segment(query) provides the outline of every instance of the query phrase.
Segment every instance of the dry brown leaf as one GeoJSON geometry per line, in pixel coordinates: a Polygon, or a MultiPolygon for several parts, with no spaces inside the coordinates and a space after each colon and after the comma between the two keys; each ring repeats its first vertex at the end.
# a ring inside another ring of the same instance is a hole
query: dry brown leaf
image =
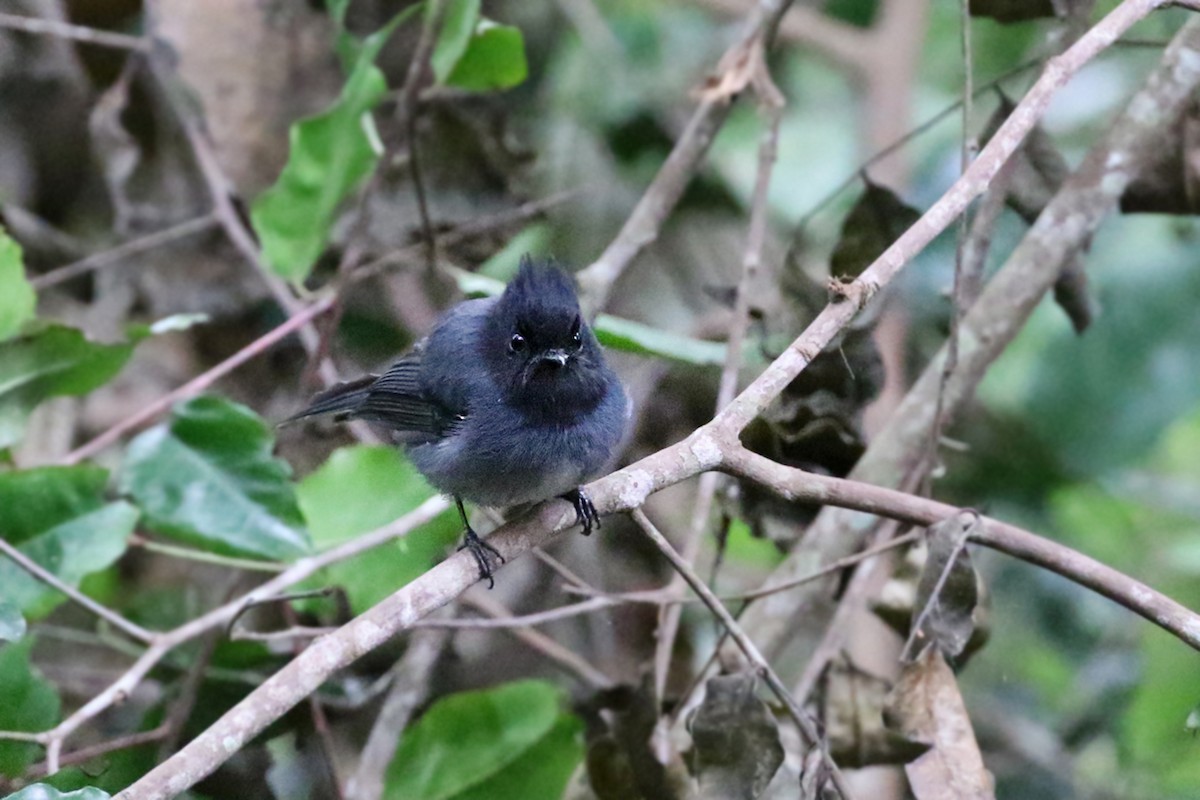
{"type": "Polygon", "coordinates": [[[919,800],[995,800],[994,780],[985,766],[953,672],[937,648],[927,648],[918,660],[905,667],[889,699],[888,721],[893,728],[908,737],[931,745],[929,750],[906,765],[905,770],[915,797],[919,800]]]}

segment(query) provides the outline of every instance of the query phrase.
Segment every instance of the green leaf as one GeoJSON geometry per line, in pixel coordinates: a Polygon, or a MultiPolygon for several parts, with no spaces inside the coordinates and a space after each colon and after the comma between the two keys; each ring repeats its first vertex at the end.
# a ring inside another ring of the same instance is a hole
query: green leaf
{"type": "Polygon", "coordinates": [[[0,341],[6,340],[14,336],[26,322],[34,317],[36,302],[36,294],[25,277],[21,247],[0,227],[0,341]]]}
{"type": "Polygon", "coordinates": [[[411,9],[393,19],[387,26],[366,38],[358,52],[356,62],[338,99],[326,111],[292,125],[289,135],[290,145],[289,158],[277,182],[254,202],[250,217],[262,244],[264,258],[274,272],[297,283],[304,281],[326,245],[335,212],[343,200],[374,168],[382,149],[370,113],[385,95],[388,86],[382,73],[373,62],[395,28],[410,15],[411,9]]]}
{"type": "Polygon", "coordinates": [[[501,25],[486,19],[481,19],[467,48],[446,81],[450,85],[470,91],[480,92],[512,88],[525,80],[528,74],[523,35],[515,26],[501,25]]]}
{"type": "Polygon", "coordinates": [[[290,466],[272,456],[273,438],[268,427],[252,410],[219,397],[199,397],[176,407],[169,422],[142,433],[129,445],[119,479],[120,490],[132,497],[145,513],[148,528],[215,552],[287,560],[309,552],[310,546],[290,479],[290,466]]]}
{"type": "Polygon", "coordinates": [[[14,794],[8,796],[3,800],[110,800],[111,796],[107,793],[101,790],[93,788],[86,788],[64,793],[46,784],[35,784],[26,787],[14,794]]]}
{"type": "MultiPolygon", "coordinates": [[[[89,466],[49,467],[0,474],[0,536],[68,585],[75,586],[87,575],[108,567],[124,553],[127,539],[137,522],[138,511],[125,502],[105,503],[104,491],[107,475],[105,470],[89,466]]],[[[65,599],[57,591],[34,578],[7,558],[0,558],[0,582],[4,600],[13,604],[30,616],[43,616],[65,599]]]]}
{"type": "MultiPolygon", "coordinates": [[[[0,730],[30,732],[45,731],[57,723],[60,710],[60,701],[53,687],[41,677],[31,665],[29,657],[33,642],[31,637],[21,643],[0,646],[0,699],[0,730]]],[[[20,775],[33,761],[41,748],[34,743],[0,740],[0,774],[12,777],[20,775]]]]}
{"type": "Polygon", "coordinates": [[[583,727],[579,718],[569,714],[560,714],[551,729],[532,747],[501,771],[482,783],[455,795],[453,800],[559,800],[563,795],[569,779],[582,759],[583,751],[579,738],[583,727]]]}
{"type": "Polygon", "coordinates": [[[539,681],[521,681],[482,691],[462,692],[437,701],[404,735],[389,769],[385,794],[388,800],[464,800],[468,798],[521,798],[525,800],[555,800],[561,796],[572,769],[581,756],[578,720],[560,711],[560,692],[551,684],[539,681]]]}
{"type": "Polygon", "coordinates": [[[614,349],[642,355],[656,356],[680,363],[697,366],[722,366],[725,360],[726,347],[724,343],[701,340],[658,329],[641,323],[601,313],[594,322],[594,331],[601,344],[614,349]]]}
{"type": "Polygon", "coordinates": [[[26,621],[19,607],[9,599],[2,599],[0,603],[0,641],[17,642],[24,636],[27,626],[26,621]]]}
{"type": "Polygon", "coordinates": [[[132,353],[133,343],[99,344],[87,340],[80,331],[60,325],[48,325],[0,345],[0,449],[11,446],[20,440],[27,417],[34,407],[50,397],[85,394],[105,383],[118,373],[132,353]]]}
{"type": "MultiPolygon", "coordinates": [[[[396,448],[355,445],[336,450],[320,468],[304,478],[297,486],[298,500],[317,549],[325,549],[381,526],[411,511],[436,492],[396,448]]],[[[353,610],[357,613],[371,606],[424,572],[459,535],[457,515],[446,513],[403,538],[346,562],[332,566],[313,580],[318,585],[338,584],[344,586],[353,610]]]]}
{"type": "MultiPolygon", "coordinates": [[[[720,366],[724,364],[726,348],[724,343],[701,340],[662,330],[634,321],[600,313],[593,323],[593,330],[601,344],[612,349],[643,355],[655,356],[683,364],[695,366],[720,366]]],[[[505,284],[494,277],[451,267],[451,272],[463,294],[475,297],[500,295],[504,290],[505,284]]],[[[751,364],[761,360],[748,343],[745,361],[751,364]]]]}
{"type": "MultiPolygon", "coordinates": [[[[450,0],[445,5],[445,11],[442,16],[441,27],[431,55],[431,64],[437,83],[445,85],[455,67],[466,52],[474,35],[480,15],[481,0],[450,0]]],[[[431,4],[430,8],[435,9],[437,5],[431,4]]]]}

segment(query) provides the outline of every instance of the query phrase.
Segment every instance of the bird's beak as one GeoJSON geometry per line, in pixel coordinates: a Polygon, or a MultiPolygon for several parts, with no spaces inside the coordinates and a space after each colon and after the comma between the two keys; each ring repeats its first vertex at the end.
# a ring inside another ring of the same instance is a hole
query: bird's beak
{"type": "Polygon", "coordinates": [[[569,353],[562,349],[553,349],[545,352],[541,358],[541,363],[549,367],[556,367],[558,368],[565,367],[569,359],[569,353]]]}

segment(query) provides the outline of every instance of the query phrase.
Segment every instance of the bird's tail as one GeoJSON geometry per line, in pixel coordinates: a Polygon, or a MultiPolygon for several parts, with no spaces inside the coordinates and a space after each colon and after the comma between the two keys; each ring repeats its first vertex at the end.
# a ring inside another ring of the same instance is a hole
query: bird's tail
{"type": "Polygon", "coordinates": [[[307,418],[320,415],[335,414],[338,421],[354,418],[365,402],[372,386],[379,377],[375,375],[367,375],[353,381],[340,383],[316,395],[305,410],[282,421],[279,425],[286,425],[307,418]]]}

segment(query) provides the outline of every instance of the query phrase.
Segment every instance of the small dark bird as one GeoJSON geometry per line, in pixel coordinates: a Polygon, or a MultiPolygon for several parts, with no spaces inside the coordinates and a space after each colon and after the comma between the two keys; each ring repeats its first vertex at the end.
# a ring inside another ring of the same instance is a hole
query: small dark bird
{"type": "Polygon", "coordinates": [[[332,413],[338,421],[361,419],[385,428],[434,487],[454,498],[466,529],[464,545],[476,560],[480,577],[493,585],[491,557],[504,558],[472,530],[463,507],[464,500],[491,507],[506,507],[560,497],[572,503],[585,536],[600,525],[598,514],[580,485],[604,470],[614,458],[630,417],[630,401],[618,378],[606,364],[601,348],[581,313],[571,279],[551,262],[536,263],[524,255],[517,275],[500,297],[464,301],[446,312],[430,334],[380,376],[369,375],[317,394],[309,408],[291,419],[332,413]]]}

